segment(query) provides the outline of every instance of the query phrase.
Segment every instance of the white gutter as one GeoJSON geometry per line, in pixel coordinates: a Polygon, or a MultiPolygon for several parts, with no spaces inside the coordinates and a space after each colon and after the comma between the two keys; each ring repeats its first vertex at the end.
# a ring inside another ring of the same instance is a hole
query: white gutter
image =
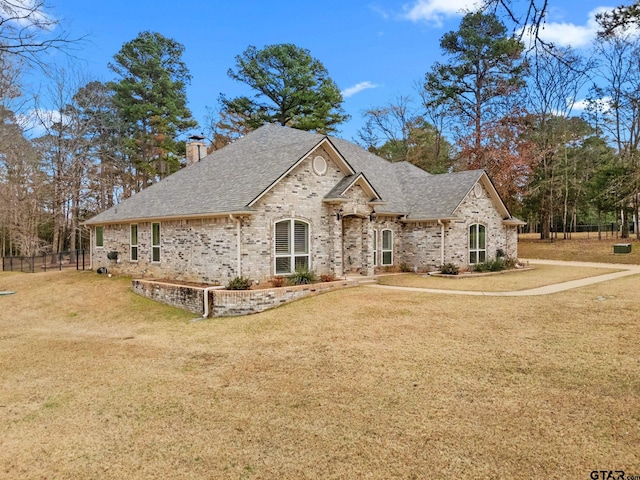
{"type": "Polygon", "coordinates": [[[444,228],[444,223],[440,220],[442,219],[438,219],[436,224],[440,225],[441,229],[441,238],[440,259],[440,265],[444,265],[444,237],[445,233],[444,228]]]}
{"type": "Polygon", "coordinates": [[[239,277],[242,275],[241,260],[241,218],[236,217],[232,214],[229,215],[230,220],[235,221],[236,223],[237,247],[237,272],[236,276],[239,277]]]}

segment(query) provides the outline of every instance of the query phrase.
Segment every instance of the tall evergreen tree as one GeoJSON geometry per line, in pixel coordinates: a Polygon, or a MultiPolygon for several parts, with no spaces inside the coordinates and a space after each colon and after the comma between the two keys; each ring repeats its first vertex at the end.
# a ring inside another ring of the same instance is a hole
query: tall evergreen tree
{"type": "Polygon", "coordinates": [[[221,98],[224,117],[241,121],[243,128],[256,128],[266,123],[273,123],[321,133],[335,132],[338,125],[348,119],[341,106],[343,99],[340,91],[321,62],[311,56],[309,51],[291,44],[277,44],[267,46],[260,50],[253,46],[248,47],[242,54],[237,56],[235,69],[229,69],[228,74],[231,78],[246,84],[257,93],[251,98],[243,96],[232,99],[221,98]]]}
{"type": "Polygon", "coordinates": [[[523,76],[526,71],[526,65],[522,58],[524,46],[520,41],[508,35],[505,25],[493,14],[468,13],[463,18],[458,30],[445,33],[440,42],[441,50],[451,60],[447,63],[436,63],[430,72],[426,74],[424,87],[433,103],[448,106],[450,111],[458,120],[458,136],[473,147],[469,153],[473,156],[467,160],[470,167],[486,167],[487,159],[483,154],[483,130],[492,122],[512,113],[510,99],[524,85],[523,76]]]}
{"type": "Polygon", "coordinates": [[[150,183],[177,170],[184,151],[184,142],[178,141],[179,135],[198,125],[187,106],[186,87],[191,77],[182,58],[184,47],[176,41],[154,32],[142,32],[133,40],[124,44],[108,67],[120,78],[109,84],[114,91],[113,102],[126,126],[129,139],[128,152],[138,177],[138,189],[144,188],[150,183]]]}

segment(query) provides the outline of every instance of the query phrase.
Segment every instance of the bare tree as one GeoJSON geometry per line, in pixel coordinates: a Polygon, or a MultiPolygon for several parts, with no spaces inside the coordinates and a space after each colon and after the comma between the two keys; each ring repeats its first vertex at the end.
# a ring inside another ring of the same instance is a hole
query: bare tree
{"type": "Polygon", "coordinates": [[[39,254],[44,244],[39,238],[38,233],[44,222],[42,214],[45,191],[45,179],[40,167],[39,159],[31,144],[25,137],[12,112],[0,106],[0,206],[0,255],[29,255],[39,254]]]}
{"type": "MultiPolygon", "coordinates": [[[[601,125],[609,138],[616,147],[623,175],[619,180],[617,188],[620,195],[619,206],[622,222],[622,236],[627,238],[630,213],[629,206],[633,207],[636,219],[640,208],[640,162],[638,149],[640,145],[640,102],[637,95],[640,90],[640,65],[637,60],[640,53],[640,41],[637,36],[624,33],[600,38],[596,51],[601,59],[598,70],[602,81],[598,91],[601,96],[593,101],[606,104],[601,125]]],[[[639,239],[640,232],[636,232],[639,239]]]]}
{"type": "MultiPolygon", "coordinates": [[[[550,239],[551,224],[561,192],[565,191],[563,215],[565,227],[567,222],[568,192],[567,179],[559,175],[560,159],[566,159],[566,153],[570,140],[575,141],[575,123],[567,121],[571,114],[576,97],[588,80],[592,65],[569,48],[555,50],[554,54],[542,52],[532,57],[531,64],[531,74],[527,90],[527,108],[535,118],[535,132],[533,136],[536,146],[537,166],[535,180],[530,189],[530,199],[537,197],[536,203],[539,214],[540,233],[542,239],[550,239]],[[573,68],[565,68],[568,63],[573,68]]],[[[578,136],[582,130],[577,128],[578,136]]]]}
{"type": "Polygon", "coordinates": [[[61,30],[59,20],[53,16],[44,0],[0,0],[0,54],[18,57],[32,65],[44,66],[41,54],[48,50],[57,50],[68,51],[70,46],[81,39],[71,39],[67,33],[61,30]]]}

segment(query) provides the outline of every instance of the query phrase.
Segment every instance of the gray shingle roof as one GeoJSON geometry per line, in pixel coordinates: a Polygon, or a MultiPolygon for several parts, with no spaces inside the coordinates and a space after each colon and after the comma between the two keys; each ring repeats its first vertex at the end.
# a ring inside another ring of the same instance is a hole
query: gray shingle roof
{"type": "Polygon", "coordinates": [[[202,160],[175,173],[89,220],[87,224],[109,223],[134,219],[191,216],[230,212],[247,211],[249,203],[322,140],[324,136],[288,128],[267,125],[223,148],[206,156],[202,160]]]}
{"type": "MultiPolygon", "coordinates": [[[[181,170],[89,220],[87,224],[109,223],[169,217],[201,216],[250,210],[249,204],[303,158],[326,137],[322,135],[273,125],[265,125],[230,145],[207,156],[200,161],[181,170]]],[[[406,162],[391,163],[346,140],[330,137],[330,141],[355,172],[362,172],[385,203],[375,207],[379,213],[409,214],[409,218],[444,218],[452,215],[460,202],[482,175],[483,171],[473,171],[450,174],[432,175],[406,162]]],[[[342,180],[331,192],[336,193],[349,183],[350,176],[342,180]]]]}

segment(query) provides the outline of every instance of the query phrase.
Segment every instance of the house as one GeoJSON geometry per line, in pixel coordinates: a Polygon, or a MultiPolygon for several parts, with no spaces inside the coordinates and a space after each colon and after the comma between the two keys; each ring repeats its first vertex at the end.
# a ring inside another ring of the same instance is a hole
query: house
{"type": "Polygon", "coordinates": [[[449,261],[463,267],[494,258],[501,253],[517,258],[517,226],[524,223],[511,215],[485,172],[481,170],[432,175],[406,162],[391,163],[345,140],[280,126],[265,125],[233,143],[205,157],[85,222],[91,228],[91,268],[105,267],[115,273],[197,282],[226,282],[239,275],[257,281],[293,273],[298,269],[309,269],[320,275],[374,274],[378,270],[402,266],[417,271],[430,271],[449,261]]]}

